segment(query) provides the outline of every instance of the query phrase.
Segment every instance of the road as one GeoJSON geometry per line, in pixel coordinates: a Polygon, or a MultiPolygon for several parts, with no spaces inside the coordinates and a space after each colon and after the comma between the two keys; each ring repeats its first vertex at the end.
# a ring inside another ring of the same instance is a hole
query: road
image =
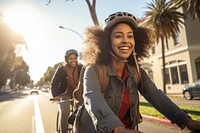
{"type": "Polygon", "coordinates": [[[56,104],[52,104],[49,100],[50,95],[46,93],[40,92],[39,93],[41,94],[37,95],[30,95],[27,93],[18,93],[10,95],[4,96],[4,98],[3,99],[1,95],[0,98],[0,127],[0,133],[55,133],[55,129],[56,113],[58,109],[57,105],[56,104]]]}
{"type": "MultiPolygon", "coordinates": [[[[17,93],[6,95],[0,95],[0,133],[55,133],[55,129],[56,113],[58,109],[57,105],[49,101],[50,95],[49,93],[41,92],[40,90],[39,95],[29,95],[29,93],[17,93]]],[[[143,123],[139,125],[139,129],[145,133],[178,133],[183,132],[181,133],[185,133],[188,131],[181,131],[179,128],[170,126],[147,120],[143,120],[145,121],[143,123]]]]}

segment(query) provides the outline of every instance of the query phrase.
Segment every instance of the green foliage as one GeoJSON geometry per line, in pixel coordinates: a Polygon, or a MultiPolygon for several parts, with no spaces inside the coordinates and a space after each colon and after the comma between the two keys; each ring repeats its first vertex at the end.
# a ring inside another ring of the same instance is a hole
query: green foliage
{"type": "Polygon", "coordinates": [[[55,70],[56,69],[52,67],[48,67],[48,68],[44,75],[43,80],[46,82],[50,82],[54,74],[55,70]]]}
{"type": "Polygon", "coordinates": [[[180,32],[180,29],[179,29],[184,23],[183,19],[185,18],[185,15],[177,10],[178,8],[171,3],[171,1],[163,0],[154,0],[146,5],[149,10],[145,12],[146,17],[145,24],[148,25],[153,28],[157,42],[161,37],[168,38],[169,38],[174,35],[178,32],[180,32]]]}
{"type": "Polygon", "coordinates": [[[200,22],[200,1],[198,0],[170,0],[178,7],[183,7],[185,9],[186,13],[190,15],[193,19],[194,20],[196,18],[198,18],[200,22]]]}
{"type": "Polygon", "coordinates": [[[29,84],[30,82],[30,75],[28,73],[29,68],[28,66],[21,56],[17,57],[15,59],[15,66],[14,64],[15,68],[14,71],[21,70],[23,71],[17,73],[16,78],[16,84],[25,85],[29,84]]]}
{"type": "MultiPolygon", "coordinates": [[[[166,119],[167,118],[160,113],[153,107],[152,106],[152,105],[147,102],[140,102],[140,113],[143,114],[152,116],[160,118],[162,118],[166,119]]],[[[179,107],[180,108],[186,112],[188,113],[188,114],[191,118],[200,122],[200,114],[199,109],[200,111],[200,106],[182,105],[178,105],[179,107]]]]}
{"type": "Polygon", "coordinates": [[[15,32],[5,23],[3,19],[3,16],[0,12],[0,55],[1,53],[0,60],[0,87],[6,83],[7,79],[12,79],[14,71],[16,70],[15,65],[16,56],[15,51],[17,46],[25,44],[24,41],[23,37],[19,34],[15,32]]]}
{"type": "Polygon", "coordinates": [[[48,67],[48,68],[44,74],[44,75],[37,84],[37,85],[42,86],[46,84],[49,84],[50,83],[53,76],[57,68],[60,64],[61,63],[58,63],[53,66],[55,67],[48,67]]]}
{"type": "Polygon", "coordinates": [[[187,115],[189,115],[194,119],[198,121],[200,121],[200,106],[193,106],[189,105],[187,106],[179,105],[179,107],[183,110],[189,114],[187,115]]]}

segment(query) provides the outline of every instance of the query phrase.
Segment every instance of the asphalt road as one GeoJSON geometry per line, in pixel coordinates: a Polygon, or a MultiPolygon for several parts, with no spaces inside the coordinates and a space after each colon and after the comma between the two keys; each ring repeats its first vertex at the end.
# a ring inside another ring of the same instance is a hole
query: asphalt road
{"type": "MultiPolygon", "coordinates": [[[[53,103],[49,101],[50,96],[51,97],[50,93],[45,93],[40,91],[38,95],[30,95],[26,93],[22,92],[18,93],[14,93],[5,95],[0,95],[0,133],[55,133],[55,126],[56,114],[58,110],[58,108],[56,104],[51,104],[53,103]]],[[[161,123],[144,119],[144,120],[139,126],[139,130],[143,131],[145,133],[188,133],[188,131],[186,130],[181,130],[177,127],[161,123]]],[[[200,100],[191,100],[193,101],[188,101],[184,102],[184,104],[197,104],[199,105],[200,100]]],[[[176,102],[182,103],[182,101],[185,99],[175,98],[176,102]]]]}

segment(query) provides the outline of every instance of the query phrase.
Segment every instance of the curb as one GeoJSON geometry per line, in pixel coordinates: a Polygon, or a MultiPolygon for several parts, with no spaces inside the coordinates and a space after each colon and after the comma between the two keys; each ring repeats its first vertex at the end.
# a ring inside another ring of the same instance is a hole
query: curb
{"type": "Polygon", "coordinates": [[[176,124],[172,124],[171,121],[166,119],[155,117],[142,114],[142,118],[146,119],[147,120],[155,121],[161,123],[169,125],[169,126],[178,127],[176,124]]]}

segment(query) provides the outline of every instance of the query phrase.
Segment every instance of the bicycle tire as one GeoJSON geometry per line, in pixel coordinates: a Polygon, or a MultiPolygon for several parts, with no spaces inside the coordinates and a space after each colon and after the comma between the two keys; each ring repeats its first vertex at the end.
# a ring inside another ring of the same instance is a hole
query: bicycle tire
{"type": "MultiPolygon", "coordinates": [[[[73,125],[69,123],[68,124],[68,133],[73,133],[73,125]]],[[[74,109],[73,108],[73,101],[71,101],[70,104],[70,115],[69,116],[72,114],[74,109]]]]}
{"type": "Polygon", "coordinates": [[[60,118],[60,111],[57,112],[56,121],[56,133],[61,133],[61,129],[60,118]]]}
{"type": "Polygon", "coordinates": [[[68,125],[68,133],[73,133],[72,125],[68,125]]]}

